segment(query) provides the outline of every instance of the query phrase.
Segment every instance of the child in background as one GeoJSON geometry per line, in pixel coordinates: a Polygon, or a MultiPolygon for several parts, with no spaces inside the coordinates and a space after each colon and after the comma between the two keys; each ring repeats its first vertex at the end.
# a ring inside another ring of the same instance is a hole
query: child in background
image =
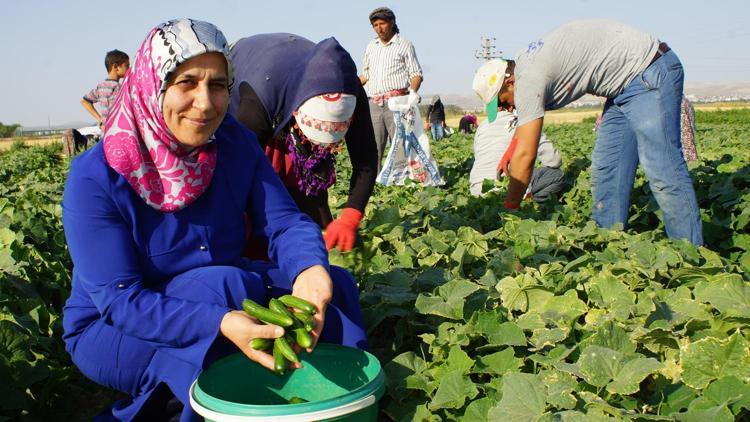
{"type": "Polygon", "coordinates": [[[95,88],[85,95],[81,101],[82,106],[97,120],[99,128],[102,128],[110,107],[116,98],[120,88],[120,80],[125,74],[129,68],[129,56],[124,52],[117,50],[112,50],[107,53],[105,57],[105,64],[108,74],[106,79],[98,84],[95,88]],[[99,112],[93,105],[98,103],[99,107],[99,112]]]}

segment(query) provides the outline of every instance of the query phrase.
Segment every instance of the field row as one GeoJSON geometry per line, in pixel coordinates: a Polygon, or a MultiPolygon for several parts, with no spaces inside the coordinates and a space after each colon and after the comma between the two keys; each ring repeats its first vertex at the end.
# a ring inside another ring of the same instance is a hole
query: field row
{"type": "MultiPolygon", "coordinates": [[[[456,135],[431,145],[447,184],[441,188],[378,186],[370,202],[355,251],[346,254],[332,253],[331,261],[352,270],[360,284],[361,301],[372,348],[387,370],[387,393],[380,406],[392,420],[588,420],[609,419],[670,420],[731,420],[750,416],[750,351],[747,340],[750,335],[750,167],[750,109],[698,114],[698,162],[690,165],[703,218],[706,248],[668,240],[644,175],[637,174],[628,232],[599,229],[590,221],[589,160],[595,136],[589,123],[550,125],[545,131],[562,152],[570,189],[543,206],[526,201],[518,212],[505,212],[501,206],[505,185],[481,199],[469,196],[468,175],[472,160],[471,137],[456,135]]],[[[69,294],[71,264],[62,232],[60,203],[68,164],[61,156],[59,144],[44,147],[16,148],[0,154],[0,379],[0,420],[86,419],[118,395],[86,380],[74,366],[62,345],[61,307],[69,294]]],[[[347,197],[349,169],[341,159],[339,181],[331,195],[333,209],[340,209],[347,197]]]]}

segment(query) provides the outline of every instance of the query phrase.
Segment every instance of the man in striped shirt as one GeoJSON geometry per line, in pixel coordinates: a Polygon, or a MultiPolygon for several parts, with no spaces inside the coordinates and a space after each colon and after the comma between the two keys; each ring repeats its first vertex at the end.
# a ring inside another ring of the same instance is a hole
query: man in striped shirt
{"type": "Polygon", "coordinates": [[[417,92],[423,79],[421,67],[417,59],[414,47],[411,42],[399,34],[399,29],[395,21],[395,14],[388,8],[383,7],[375,9],[368,17],[377,37],[368,44],[364,58],[363,73],[359,76],[361,82],[366,88],[370,101],[370,112],[377,145],[378,157],[378,172],[388,137],[393,138],[395,130],[395,124],[392,112],[388,109],[387,100],[391,97],[407,95],[411,97],[409,102],[416,104],[420,100],[417,92]]]}

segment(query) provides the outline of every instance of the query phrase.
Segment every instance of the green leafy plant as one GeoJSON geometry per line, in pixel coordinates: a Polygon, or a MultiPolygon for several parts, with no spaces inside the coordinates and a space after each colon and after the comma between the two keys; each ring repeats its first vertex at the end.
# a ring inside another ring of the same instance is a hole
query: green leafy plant
{"type": "MultiPolygon", "coordinates": [[[[431,145],[447,185],[441,188],[376,186],[354,251],[343,254],[333,251],[330,260],[351,270],[359,281],[363,311],[372,350],[385,366],[387,392],[381,404],[385,415],[397,421],[466,420],[732,420],[750,417],[749,358],[750,282],[750,110],[697,114],[699,162],[689,164],[703,218],[706,248],[667,239],[644,174],[636,174],[628,231],[600,229],[590,219],[589,165],[595,136],[589,123],[552,125],[544,129],[564,155],[564,168],[572,188],[544,205],[524,202],[517,213],[502,210],[505,183],[487,183],[494,190],[481,199],[469,196],[467,176],[472,164],[472,138],[458,134],[431,145]]],[[[22,148],[0,154],[0,380],[0,420],[85,420],[114,399],[117,394],[87,380],[73,365],[62,343],[62,307],[70,292],[71,266],[62,231],[60,204],[68,165],[57,146],[22,148]]],[[[332,208],[340,210],[346,200],[350,170],[344,152],[339,159],[339,182],[330,193],[332,208]]]]}
{"type": "MultiPolygon", "coordinates": [[[[598,229],[590,218],[589,160],[595,137],[588,123],[551,125],[545,131],[564,155],[564,169],[573,187],[547,204],[524,203],[518,212],[506,212],[501,206],[506,184],[496,181],[483,199],[469,196],[467,175],[472,161],[471,138],[458,135],[431,145],[449,185],[443,188],[377,187],[368,209],[359,247],[349,254],[333,254],[332,262],[354,270],[361,287],[363,308],[374,352],[384,362],[389,382],[383,411],[394,421],[459,420],[596,420],[609,418],[647,420],[731,420],[748,417],[749,388],[750,254],[750,156],[746,153],[750,134],[750,110],[698,114],[698,144],[701,161],[689,165],[703,217],[706,247],[697,248],[686,242],[666,239],[658,210],[642,172],[635,179],[628,231],[598,229]]],[[[331,197],[341,205],[346,198],[347,186],[342,183],[331,197]]]]}

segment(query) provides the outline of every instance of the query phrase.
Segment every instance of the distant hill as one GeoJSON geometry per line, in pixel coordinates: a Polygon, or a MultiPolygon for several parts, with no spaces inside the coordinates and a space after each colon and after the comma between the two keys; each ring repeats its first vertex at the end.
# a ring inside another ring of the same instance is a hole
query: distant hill
{"type": "MultiPolygon", "coordinates": [[[[699,82],[685,85],[684,91],[688,98],[709,101],[720,101],[729,99],[750,98],[750,82],[730,82],[726,83],[718,82],[699,82]]],[[[481,110],[483,107],[479,99],[476,95],[468,94],[470,95],[438,93],[444,104],[448,104],[455,105],[465,110],[481,110]]],[[[603,98],[587,95],[576,102],[577,106],[598,104],[603,102],[603,98]]],[[[433,93],[422,94],[423,101],[432,97],[433,93]]]]}
{"type": "Polygon", "coordinates": [[[700,83],[692,83],[685,86],[685,93],[688,95],[693,95],[697,97],[726,96],[750,96],[750,82],[723,83],[705,82],[700,83]]]}

